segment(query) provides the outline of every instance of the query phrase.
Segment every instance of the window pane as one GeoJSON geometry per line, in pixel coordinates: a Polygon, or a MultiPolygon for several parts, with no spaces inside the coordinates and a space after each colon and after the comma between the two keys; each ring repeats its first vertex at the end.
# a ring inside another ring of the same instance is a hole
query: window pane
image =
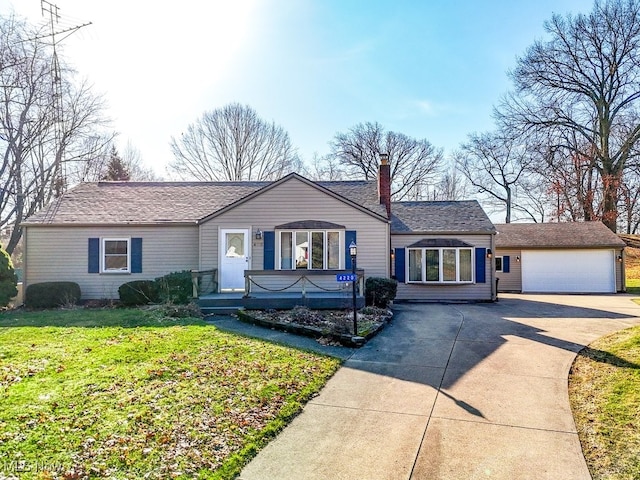
{"type": "Polygon", "coordinates": [[[328,269],[339,269],[340,265],[340,237],[339,232],[327,232],[327,244],[328,242],[327,251],[327,255],[328,269]]]}
{"type": "Polygon", "coordinates": [[[422,281],[422,250],[410,249],[409,252],[409,281],[422,281]]]}
{"type": "Polygon", "coordinates": [[[443,281],[456,281],[456,249],[443,249],[443,281]]]}
{"type": "Polygon", "coordinates": [[[110,254],[122,254],[127,255],[127,240],[105,240],[105,254],[109,255],[110,254]]]}
{"type": "Polygon", "coordinates": [[[296,269],[304,269],[308,268],[308,264],[309,256],[308,258],[309,251],[308,232],[295,232],[296,238],[296,251],[295,253],[296,269]]]}
{"type": "Polygon", "coordinates": [[[426,281],[440,281],[439,266],[439,250],[426,250],[426,281]]]}
{"type": "Polygon", "coordinates": [[[324,269],[324,232],[311,232],[312,242],[312,261],[311,268],[316,269],[324,269]]]}
{"type": "Polygon", "coordinates": [[[472,281],[472,256],[471,249],[459,249],[459,261],[460,263],[459,268],[460,276],[459,281],[472,281]]]}
{"type": "Polygon", "coordinates": [[[495,257],[495,268],[497,272],[501,272],[502,270],[502,257],[495,257]]]}
{"type": "Polygon", "coordinates": [[[111,270],[120,271],[128,271],[128,240],[104,240],[104,270],[107,271],[111,270]]]}
{"type": "Polygon", "coordinates": [[[225,257],[242,257],[245,255],[244,248],[244,233],[226,233],[225,244],[225,257]]]}
{"type": "Polygon", "coordinates": [[[292,241],[292,232],[281,232],[280,237],[280,263],[281,261],[280,269],[293,269],[292,241]]]}
{"type": "Polygon", "coordinates": [[[105,270],[128,270],[127,263],[127,256],[115,255],[105,256],[105,270]]]}

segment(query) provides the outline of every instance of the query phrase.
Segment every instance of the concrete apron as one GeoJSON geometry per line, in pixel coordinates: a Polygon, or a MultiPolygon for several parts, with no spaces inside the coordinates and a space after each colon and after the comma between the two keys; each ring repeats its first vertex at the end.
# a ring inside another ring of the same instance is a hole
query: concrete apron
{"type": "Polygon", "coordinates": [[[241,472],[241,480],[368,479],[590,479],[578,439],[568,400],[567,377],[577,351],[601,336],[640,323],[640,308],[625,295],[589,296],[501,295],[498,304],[405,304],[395,307],[396,319],[380,335],[351,356],[317,396],[307,404],[302,413],[241,472]]]}

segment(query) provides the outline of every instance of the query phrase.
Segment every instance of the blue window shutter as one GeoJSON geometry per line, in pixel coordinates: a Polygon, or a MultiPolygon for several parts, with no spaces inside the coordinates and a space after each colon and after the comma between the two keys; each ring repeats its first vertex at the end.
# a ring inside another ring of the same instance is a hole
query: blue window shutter
{"type": "Polygon", "coordinates": [[[275,231],[264,231],[263,234],[264,247],[263,256],[263,270],[274,270],[275,260],[275,231]]]}
{"type": "MultiPolygon", "coordinates": [[[[351,230],[347,230],[345,233],[345,269],[349,270],[352,269],[352,265],[351,258],[349,250],[349,247],[352,242],[357,244],[356,239],[356,231],[351,230]]],[[[357,264],[357,259],[356,262],[357,264]]]]}
{"type": "Polygon", "coordinates": [[[100,269],[100,238],[88,238],[88,273],[99,273],[100,269]]]}
{"type": "Polygon", "coordinates": [[[142,273],[142,238],[131,238],[131,273],[142,273]]]}
{"type": "Polygon", "coordinates": [[[503,256],[502,265],[502,269],[503,273],[509,273],[510,269],[510,257],[508,256],[503,256]]]}
{"type": "Polygon", "coordinates": [[[395,248],[395,276],[397,281],[403,283],[405,282],[405,248],[395,248]]]}
{"type": "Polygon", "coordinates": [[[476,273],[475,271],[476,277],[476,283],[486,283],[485,261],[486,252],[486,248],[476,248],[475,251],[476,256],[475,261],[476,273]]]}

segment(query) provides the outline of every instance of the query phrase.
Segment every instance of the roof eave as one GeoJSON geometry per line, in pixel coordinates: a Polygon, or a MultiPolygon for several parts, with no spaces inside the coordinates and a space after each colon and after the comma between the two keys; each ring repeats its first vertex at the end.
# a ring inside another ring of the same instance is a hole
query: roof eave
{"type": "Polygon", "coordinates": [[[493,230],[425,230],[403,231],[397,231],[391,230],[390,234],[397,235],[495,235],[496,233],[495,229],[493,230]]]}
{"type": "Polygon", "coordinates": [[[143,227],[148,226],[198,226],[198,220],[186,220],[184,221],[151,221],[139,222],[135,221],[127,222],[102,222],[98,223],[94,222],[59,222],[51,223],[29,222],[23,222],[19,225],[23,227],[34,227],[38,228],[55,227],[89,227],[93,228],[98,227],[124,227],[139,226],[143,227]]]}
{"type": "Polygon", "coordinates": [[[526,245],[522,244],[506,245],[500,245],[496,244],[496,249],[526,249],[531,250],[554,249],[602,249],[621,248],[625,248],[626,245],[622,244],[612,244],[590,245],[562,245],[558,244],[554,245],[526,245]]]}

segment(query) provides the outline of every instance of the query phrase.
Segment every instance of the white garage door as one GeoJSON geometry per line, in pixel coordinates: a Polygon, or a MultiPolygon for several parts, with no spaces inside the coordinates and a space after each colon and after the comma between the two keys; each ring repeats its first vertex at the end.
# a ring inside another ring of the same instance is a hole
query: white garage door
{"type": "Polygon", "coordinates": [[[615,273],[614,250],[546,250],[544,251],[523,251],[521,264],[522,274],[522,292],[585,293],[615,293],[615,273]]]}

